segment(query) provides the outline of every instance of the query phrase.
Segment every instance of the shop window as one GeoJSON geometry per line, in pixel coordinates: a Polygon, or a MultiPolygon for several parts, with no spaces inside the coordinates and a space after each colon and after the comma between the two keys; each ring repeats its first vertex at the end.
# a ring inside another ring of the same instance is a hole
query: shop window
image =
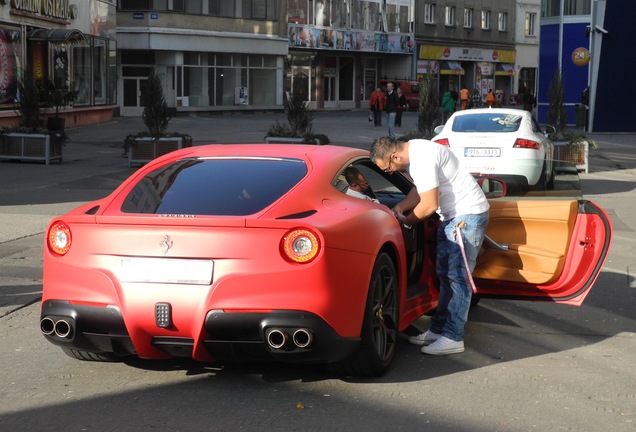
{"type": "Polygon", "coordinates": [[[100,39],[94,39],[93,60],[93,92],[94,100],[93,102],[95,105],[106,104],[107,100],[107,91],[108,81],[107,76],[108,72],[107,63],[107,57],[106,40],[100,39]]]}
{"type": "Polygon", "coordinates": [[[92,82],[91,71],[91,51],[90,47],[84,46],[73,46],[73,82],[76,93],[76,97],[74,103],[77,106],[87,105],[91,104],[91,86],[92,82]]]}
{"type": "Polygon", "coordinates": [[[339,60],[339,101],[351,101],[355,98],[353,96],[354,86],[354,63],[353,58],[349,57],[341,57],[339,60]]]}

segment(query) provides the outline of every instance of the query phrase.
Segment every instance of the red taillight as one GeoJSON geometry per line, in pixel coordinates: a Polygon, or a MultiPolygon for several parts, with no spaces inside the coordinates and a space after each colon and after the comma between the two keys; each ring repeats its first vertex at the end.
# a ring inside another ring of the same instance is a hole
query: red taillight
{"type": "Polygon", "coordinates": [[[72,242],[71,230],[67,225],[61,222],[56,222],[51,226],[47,236],[47,244],[50,251],[55,254],[62,256],[68,252],[71,246],[72,242]]]}
{"type": "Polygon", "coordinates": [[[284,236],[281,244],[283,255],[285,258],[298,263],[307,263],[313,260],[318,254],[320,247],[320,243],[318,237],[310,231],[305,229],[296,229],[289,232],[284,236]]]}
{"type": "Polygon", "coordinates": [[[537,142],[532,140],[517,138],[513,147],[514,148],[521,148],[539,150],[540,148],[540,143],[537,142]]]}
{"type": "Polygon", "coordinates": [[[433,141],[441,145],[448,147],[450,146],[449,140],[446,138],[443,138],[433,141]]]}

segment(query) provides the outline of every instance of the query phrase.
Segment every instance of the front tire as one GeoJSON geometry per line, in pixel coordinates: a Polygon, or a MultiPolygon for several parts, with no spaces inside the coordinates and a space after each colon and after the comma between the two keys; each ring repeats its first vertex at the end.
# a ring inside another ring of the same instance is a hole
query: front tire
{"type": "Polygon", "coordinates": [[[372,273],[362,326],[360,346],[351,357],[340,362],[328,365],[329,369],[340,374],[362,376],[378,376],[383,374],[389,369],[395,354],[396,344],[398,337],[399,315],[399,297],[398,292],[399,286],[395,264],[388,254],[383,252],[377,257],[372,273]]]}

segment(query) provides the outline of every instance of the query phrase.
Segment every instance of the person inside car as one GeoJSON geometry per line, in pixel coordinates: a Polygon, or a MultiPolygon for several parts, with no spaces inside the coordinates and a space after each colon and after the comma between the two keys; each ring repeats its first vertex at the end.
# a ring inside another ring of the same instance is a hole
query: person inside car
{"type": "Polygon", "coordinates": [[[379,203],[379,200],[375,196],[366,179],[358,169],[352,166],[350,166],[345,169],[344,174],[346,180],[349,186],[346,191],[347,195],[362,199],[379,203]]]}

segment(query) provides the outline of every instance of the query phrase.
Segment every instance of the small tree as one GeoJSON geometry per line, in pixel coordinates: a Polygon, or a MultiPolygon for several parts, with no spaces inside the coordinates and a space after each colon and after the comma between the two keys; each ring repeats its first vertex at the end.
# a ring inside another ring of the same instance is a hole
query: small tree
{"type": "Polygon", "coordinates": [[[142,116],[145,125],[150,135],[156,138],[160,137],[166,130],[171,117],[168,113],[168,107],[164,97],[161,80],[154,70],[149,75],[145,88],[143,101],[144,110],[142,116]]]}
{"type": "Polygon", "coordinates": [[[558,67],[548,89],[548,95],[549,109],[547,113],[547,120],[549,124],[555,127],[557,136],[565,131],[567,123],[567,114],[565,108],[565,95],[564,84],[562,78],[561,71],[558,67]]]}
{"type": "Polygon", "coordinates": [[[419,85],[420,89],[419,94],[418,123],[418,131],[426,138],[430,138],[434,136],[434,128],[440,123],[441,113],[438,94],[437,90],[434,87],[434,81],[431,74],[425,74],[419,85]]]}
{"type": "Polygon", "coordinates": [[[26,68],[22,70],[17,81],[16,110],[20,115],[20,122],[18,127],[30,132],[34,132],[42,129],[40,123],[40,106],[42,94],[42,90],[34,78],[32,67],[30,61],[26,68]]]}

